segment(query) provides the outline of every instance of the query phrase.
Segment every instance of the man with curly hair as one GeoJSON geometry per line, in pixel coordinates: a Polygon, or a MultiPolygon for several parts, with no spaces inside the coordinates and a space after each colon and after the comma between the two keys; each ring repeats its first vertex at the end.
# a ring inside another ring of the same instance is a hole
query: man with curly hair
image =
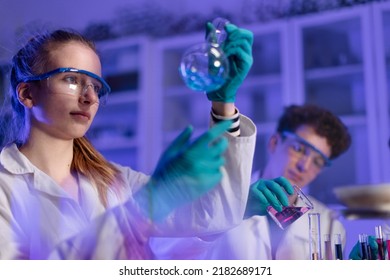
{"type": "MultiPolygon", "coordinates": [[[[343,154],[351,145],[351,136],[346,127],[339,118],[328,110],[315,105],[291,105],[285,108],[284,112],[278,121],[276,132],[270,137],[267,148],[269,155],[268,160],[263,170],[255,172],[253,178],[256,182],[252,184],[246,211],[247,217],[240,225],[229,231],[213,245],[213,249],[209,251],[208,258],[215,259],[310,259],[309,226],[309,221],[306,215],[290,225],[284,230],[280,229],[269,217],[266,212],[248,208],[255,204],[250,203],[250,197],[267,197],[269,179],[284,177],[292,184],[303,188],[312,182],[326,168],[331,165],[331,161],[343,154]]],[[[321,235],[328,234],[332,237],[336,234],[341,234],[343,248],[345,247],[346,237],[345,229],[335,216],[332,210],[312,196],[308,196],[315,207],[309,212],[320,213],[321,235]]],[[[292,203],[296,203],[298,198],[294,197],[292,203]]]]}

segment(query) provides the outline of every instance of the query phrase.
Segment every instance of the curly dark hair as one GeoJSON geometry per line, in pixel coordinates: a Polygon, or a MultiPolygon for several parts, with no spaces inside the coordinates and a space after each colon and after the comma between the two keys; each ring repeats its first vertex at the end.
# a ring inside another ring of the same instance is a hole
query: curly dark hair
{"type": "Polygon", "coordinates": [[[306,104],[304,105],[292,105],[285,107],[284,113],[279,119],[277,127],[277,132],[280,133],[286,131],[295,132],[300,126],[307,125],[313,128],[318,135],[326,138],[331,148],[330,160],[336,158],[346,151],[351,146],[351,137],[348,129],[338,117],[328,110],[316,105],[306,104]]]}

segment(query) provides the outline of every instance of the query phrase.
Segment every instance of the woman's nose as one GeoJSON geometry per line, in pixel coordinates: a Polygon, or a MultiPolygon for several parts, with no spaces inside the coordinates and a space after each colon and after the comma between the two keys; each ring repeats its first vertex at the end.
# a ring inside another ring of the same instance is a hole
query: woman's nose
{"type": "Polygon", "coordinates": [[[94,89],[94,85],[92,84],[88,84],[86,85],[85,85],[81,93],[80,98],[82,103],[88,103],[93,104],[98,102],[99,100],[99,99],[94,89]]]}

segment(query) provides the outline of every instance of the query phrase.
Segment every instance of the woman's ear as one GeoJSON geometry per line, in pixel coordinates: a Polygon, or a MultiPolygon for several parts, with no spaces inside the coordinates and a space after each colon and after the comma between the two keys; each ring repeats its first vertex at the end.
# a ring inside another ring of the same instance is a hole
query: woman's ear
{"type": "Polygon", "coordinates": [[[26,83],[23,82],[19,83],[16,89],[19,102],[24,106],[28,108],[32,108],[33,106],[32,90],[31,85],[30,83],[26,83]]]}
{"type": "Polygon", "coordinates": [[[280,140],[281,142],[280,134],[278,133],[274,133],[270,138],[268,142],[268,149],[269,153],[273,153],[275,151],[276,147],[279,142],[280,140]]]}

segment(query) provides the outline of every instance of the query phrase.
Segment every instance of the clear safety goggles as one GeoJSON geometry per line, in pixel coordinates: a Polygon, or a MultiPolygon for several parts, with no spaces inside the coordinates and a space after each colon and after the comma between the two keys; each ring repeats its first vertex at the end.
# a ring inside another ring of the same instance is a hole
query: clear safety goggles
{"type": "Polygon", "coordinates": [[[292,132],[287,131],[283,131],[281,134],[283,139],[287,139],[285,140],[288,141],[289,149],[295,156],[301,157],[305,156],[308,157],[312,157],[312,161],[314,165],[317,169],[321,169],[325,167],[331,166],[331,160],[322,152],[317,148],[303,138],[292,132]]]}
{"type": "Polygon", "coordinates": [[[49,87],[57,92],[65,93],[73,95],[83,95],[87,93],[89,86],[95,95],[96,99],[99,104],[105,104],[109,93],[111,90],[109,86],[105,80],[97,75],[91,72],[74,68],[59,68],[43,74],[26,78],[21,82],[41,81],[47,79],[49,87]]]}

